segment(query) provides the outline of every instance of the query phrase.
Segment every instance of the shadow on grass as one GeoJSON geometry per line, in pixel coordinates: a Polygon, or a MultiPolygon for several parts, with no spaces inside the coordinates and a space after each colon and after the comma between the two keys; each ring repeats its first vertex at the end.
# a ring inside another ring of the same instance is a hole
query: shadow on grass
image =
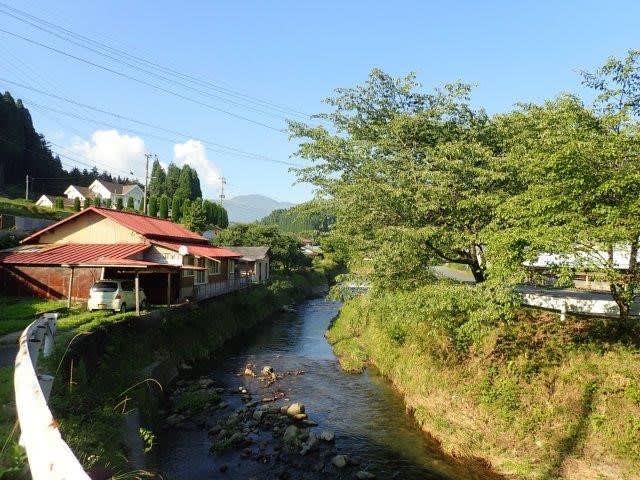
{"type": "Polygon", "coordinates": [[[586,385],[582,397],[579,418],[569,429],[566,436],[559,442],[556,455],[546,472],[545,471],[542,478],[551,480],[562,477],[562,466],[564,462],[577,448],[585,437],[587,432],[588,425],[588,421],[593,409],[593,402],[597,389],[596,383],[592,382],[586,385]]]}

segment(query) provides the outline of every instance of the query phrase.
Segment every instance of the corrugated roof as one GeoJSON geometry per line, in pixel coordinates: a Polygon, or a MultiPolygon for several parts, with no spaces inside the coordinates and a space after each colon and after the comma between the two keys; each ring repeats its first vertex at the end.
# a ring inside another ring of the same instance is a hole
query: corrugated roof
{"type": "Polygon", "coordinates": [[[209,258],[240,258],[241,255],[228,249],[210,246],[201,245],[185,244],[169,242],[165,242],[153,241],[152,243],[169,249],[178,252],[181,246],[186,246],[188,254],[209,258]]]}
{"type": "Polygon", "coordinates": [[[22,240],[22,243],[27,243],[35,239],[47,231],[55,229],[60,225],[74,220],[75,218],[88,212],[95,212],[104,217],[109,218],[126,227],[150,239],[160,239],[192,244],[193,243],[208,245],[208,240],[200,235],[168,220],[151,217],[139,214],[91,206],[77,213],[41,230],[22,240]]]}
{"type": "Polygon", "coordinates": [[[134,184],[119,184],[114,182],[110,182],[98,179],[97,181],[113,194],[121,195],[129,191],[137,185],[134,184]]]}
{"type": "Polygon", "coordinates": [[[150,244],[55,244],[53,245],[44,245],[24,246],[0,252],[0,264],[60,265],[66,264],[77,265],[91,263],[96,264],[100,263],[105,265],[129,260],[142,263],[150,263],[126,258],[148,249],[150,244]]]}
{"type": "Polygon", "coordinates": [[[96,194],[91,190],[87,187],[74,185],[70,185],[70,187],[72,187],[76,190],[82,195],[86,198],[95,198],[96,194]]]}
{"type": "Polygon", "coordinates": [[[260,260],[264,259],[267,255],[271,247],[265,246],[250,247],[228,246],[223,247],[241,255],[243,261],[253,261],[260,260]]]}

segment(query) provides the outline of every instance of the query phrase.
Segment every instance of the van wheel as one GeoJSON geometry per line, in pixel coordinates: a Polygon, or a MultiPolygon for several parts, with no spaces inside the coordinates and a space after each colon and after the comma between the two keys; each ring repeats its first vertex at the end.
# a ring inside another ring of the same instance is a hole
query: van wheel
{"type": "Polygon", "coordinates": [[[126,311],[126,303],[122,303],[121,305],[120,312],[122,313],[126,313],[127,309],[126,311]]]}

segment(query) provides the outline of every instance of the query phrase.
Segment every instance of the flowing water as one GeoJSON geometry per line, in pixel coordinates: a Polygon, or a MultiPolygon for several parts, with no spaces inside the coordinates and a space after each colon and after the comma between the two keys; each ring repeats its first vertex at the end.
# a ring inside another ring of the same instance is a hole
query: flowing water
{"type": "MultiPolygon", "coordinates": [[[[321,474],[312,472],[299,474],[300,470],[290,474],[290,478],[353,478],[354,472],[364,469],[375,474],[377,478],[419,479],[486,478],[483,474],[455,466],[419,429],[405,410],[402,398],[372,369],[356,375],[343,372],[323,334],[339,311],[340,303],[320,298],[309,300],[298,306],[295,313],[284,314],[260,327],[260,331],[237,341],[215,359],[198,365],[193,375],[206,375],[220,385],[233,390],[243,386],[260,398],[279,388],[289,401],[304,403],[310,418],[320,424],[314,431],[329,430],[336,433],[334,453],[343,453],[357,459],[361,466],[338,472],[329,469],[321,474]],[[255,364],[258,373],[263,365],[270,365],[278,372],[304,370],[304,375],[288,376],[268,388],[255,379],[239,376],[247,364],[255,364]]],[[[218,478],[241,479],[265,479],[276,478],[283,473],[274,462],[263,464],[248,456],[244,458],[232,453],[214,455],[208,451],[212,443],[205,427],[186,430],[170,430],[159,438],[158,467],[170,479],[203,479],[218,478]],[[219,472],[223,464],[227,467],[224,473],[219,472]]],[[[242,404],[238,395],[227,395],[231,408],[240,408],[242,404]]]]}

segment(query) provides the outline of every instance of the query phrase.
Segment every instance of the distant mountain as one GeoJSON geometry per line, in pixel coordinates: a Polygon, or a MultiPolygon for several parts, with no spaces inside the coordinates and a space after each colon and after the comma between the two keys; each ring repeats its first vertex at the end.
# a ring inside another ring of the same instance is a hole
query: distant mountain
{"type": "Polygon", "coordinates": [[[289,202],[279,202],[268,197],[261,195],[251,194],[253,195],[243,195],[225,200],[224,205],[228,213],[229,221],[239,223],[249,223],[261,219],[270,214],[273,210],[287,208],[294,206],[294,204],[289,202]]]}

